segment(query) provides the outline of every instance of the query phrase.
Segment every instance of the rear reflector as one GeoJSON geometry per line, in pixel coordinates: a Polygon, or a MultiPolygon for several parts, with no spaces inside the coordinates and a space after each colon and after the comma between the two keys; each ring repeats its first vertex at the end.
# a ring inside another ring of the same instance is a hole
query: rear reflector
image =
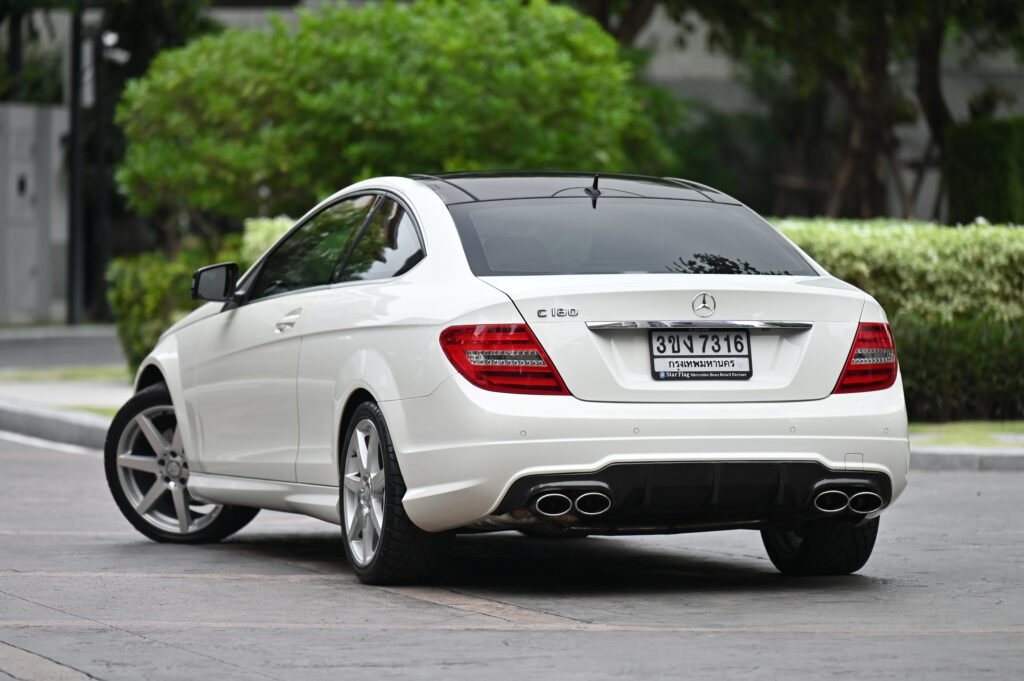
{"type": "Polygon", "coordinates": [[[483,325],[450,327],[441,333],[440,342],[445,354],[459,372],[474,385],[490,391],[532,394],[569,395],[567,389],[540,344],[526,325],[483,325]]]}
{"type": "Polygon", "coordinates": [[[851,393],[885,389],[893,385],[897,374],[897,360],[894,342],[889,324],[860,323],[843,372],[833,392],[838,393],[851,393]]]}

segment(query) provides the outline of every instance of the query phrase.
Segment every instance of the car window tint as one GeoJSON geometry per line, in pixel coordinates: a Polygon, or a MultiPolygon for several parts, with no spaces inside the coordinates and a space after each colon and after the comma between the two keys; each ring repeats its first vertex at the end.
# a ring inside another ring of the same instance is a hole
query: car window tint
{"type": "Polygon", "coordinates": [[[609,273],[675,273],[816,275],[815,271],[793,246],[746,207],[684,200],[605,197],[597,200],[566,198],[484,201],[449,206],[473,272],[478,276],[609,273]]]}
{"type": "Polygon", "coordinates": [[[371,218],[350,257],[341,278],[345,281],[381,279],[400,275],[409,270],[423,258],[423,250],[415,224],[405,209],[395,200],[387,199],[379,207],[371,218]]]}
{"type": "Polygon", "coordinates": [[[250,299],[260,298],[285,292],[331,283],[333,275],[340,266],[376,198],[371,195],[352,198],[332,205],[314,216],[280,243],[264,262],[250,299]]]}

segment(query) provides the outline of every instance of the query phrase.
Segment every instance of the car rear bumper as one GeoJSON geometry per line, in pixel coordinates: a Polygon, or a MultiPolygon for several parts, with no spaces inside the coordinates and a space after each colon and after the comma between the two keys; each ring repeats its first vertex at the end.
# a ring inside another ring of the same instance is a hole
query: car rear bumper
{"type": "MultiPolygon", "coordinates": [[[[838,476],[865,484],[883,479],[886,505],[897,498],[905,487],[909,455],[906,414],[900,381],[888,390],[826,397],[816,401],[696,404],[585,402],[572,397],[505,394],[481,390],[454,375],[428,397],[381,402],[408,490],[403,501],[410,518],[424,530],[439,531],[467,526],[512,509],[519,501],[517,481],[541,476],[548,481],[582,479],[625,463],[651,480],[660,477],[658,464],[817,464],[824,478],[838,476]]],[[[716,486],[714,468],[671,468],[675,480],[692,479],[691,491],[677,490],[677,495],[692,495],[685,504],[700,506],[716,486]]],[[[746,520],[767,519],[760,511],[742,511],[731,526],[746,526],[746,520]]],[[[770,496],[770,492],[739,486],[735,492],[770,496]]],[[[753,487],[774,474],[761,466],[753,487]]],[[[732,480],[732,467],[719,479],[732,480]]]]}

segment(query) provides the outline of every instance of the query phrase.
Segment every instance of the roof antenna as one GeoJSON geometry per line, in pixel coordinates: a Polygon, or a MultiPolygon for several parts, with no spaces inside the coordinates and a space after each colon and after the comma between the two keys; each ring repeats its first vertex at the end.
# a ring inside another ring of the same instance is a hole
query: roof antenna
{"type": "Polygon", "coordinates": [[[592,208],[596,210],[597,199],[601,194],[601,193],[598,187],[599,175],[595,174],[592,186],[584,189],[585,193],[592,198],[592,208]]]}

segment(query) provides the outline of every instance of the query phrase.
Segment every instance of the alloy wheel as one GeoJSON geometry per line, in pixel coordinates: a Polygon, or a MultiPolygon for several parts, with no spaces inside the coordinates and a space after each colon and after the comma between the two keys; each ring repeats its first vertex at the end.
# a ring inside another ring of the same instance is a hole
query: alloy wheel
{"type": "Polygon", "coordinates": [[[380,435],[372,419],[365,418],[357,423],[347,444],[343,477],[343,519],[346,540],[352,556],[359,565],[364,566],[372,562],[380,543],[384,525],[385,482],[380,435]]]}
{"type": "Polygon", "coordinates": [[[186,535],[198,532],[209,526],[222,512],[223,506],[195,501],[188,492],[189,467],[173,408],[169,404],[146,408],[136,414],[125,427],[118,442],[115,461],[118,481],[130,506],[147,523],[157,529],[171,534],[186,535]]]}

